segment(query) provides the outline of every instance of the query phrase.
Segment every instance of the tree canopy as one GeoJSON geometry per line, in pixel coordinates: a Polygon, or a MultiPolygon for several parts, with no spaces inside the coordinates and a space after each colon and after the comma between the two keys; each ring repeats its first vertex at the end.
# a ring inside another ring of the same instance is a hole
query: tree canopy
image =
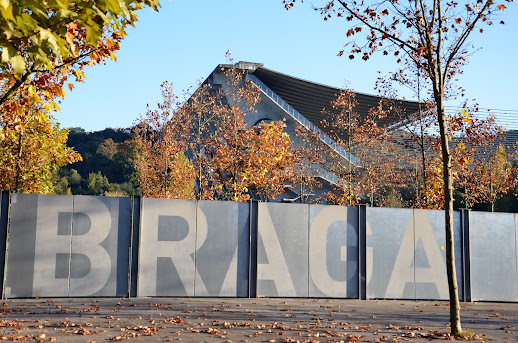
{"type": "MultiPolygon", "coordinates": [[[[45,0],[2,0],[0,4],[0,145],[4,152],[2,162],[14,167],[14,183],[6,165],[0,177],[1,188],[34,192],[51,192],[50,180],[60,166],[79,160],[80,156],[66,146],[68,131],[62,130],[52,117],[52,112],[60,107],[54,99],[65,96],[66,83],[71,77],[78,82],[83,80],[85,67],[104,62],[107,58],[116,59],[115,53],[126,33],[126,28],[137,20],[136,11],[148,5],[157,11],[159,4],[158,0],[45,0]],[[31,172],[39,166],[39,173],[31,172]],[[35,164],[27,170],[29,163],[35,164]],[[34,146],[27,146],[28,141],[34,146]],[[47,184],[41,187],[40,182],[47,184]]],[[[68,82],[68,88],[73,90],[73,84],[68,82]]]]}

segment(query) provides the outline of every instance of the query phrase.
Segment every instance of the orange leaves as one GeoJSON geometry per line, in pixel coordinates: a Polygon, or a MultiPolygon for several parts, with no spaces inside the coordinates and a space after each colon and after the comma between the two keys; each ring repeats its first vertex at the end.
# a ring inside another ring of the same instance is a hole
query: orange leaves
{"type": "Polygon", "coordinates": [[[187,103],[178,102],[173,94],[171,85],[164,83],[163,90],[164,100],[155,111],[149,110],[147,115],[138,126],[135,138],[139,151],[139,156],[136,163],[140,178],[140,184],[144,195],[156,197],[181,197],[217,200],[248,201],[252,194],[259,194],[264,198],[269,198],[283,191],[284,182],[291,174],[289,170],[290,152],[290,138],[284,131],[284,122],[264,124],[250,128],[243,118],[249,113],[255,112],[255,106],[260,99],[258,87],[247,81],[243,82],[243,72],[235,68],[228,68],[221,71],[226,80],[226,86],[216,91],[208,85],[201,85],[187,103]]]}
{"type": "Polygon", "coordinates": [[[247,166],[243,171],[251,187],[257,190],[259,194],[268,199],[284,191],[284,183],[292,176],[294,164],[293,155],[291,148],[291,142],[288,134],[283,131],[285,126],[283,122],[271,122],[260,126],[251,128],[244,133],[248,147],[248,153],[246,154],[247,166]]]}
{"type": "Polygon", "coordinates": [[[270,123],[264,123],[256,127],[246,128],[231,134],[219,132],[225,136],[224,144],[213,145],[215,157],[212,164],[216,170],[224,171],[217,180],[221,190],[225,190],[229,193],[220,195],[235,201],[248,200],[248,193],[252,191],[259,194],[266,199],[271,198],[284,191],[284,183],[291,175],[291,157],[289,136],[283,131],[285,126],[283,122],[274,122],[270,123]]]}
{"type": "MultiPolygon", "coordinates": [[[[14,95],[18,96],[21,88],[34,87],[31,101],[49,100],[64,96],[63,88],[67,78],[72,75],[70,69],[82,70],[85,66],[100,63],[109,58],[116,60],[114,52],[119,49],[121,39],[125,36],[127,14],[134,15],[133,11],[146,5],[156,9],[157,0],[145,1],[135,0],[127,1],[116,6],[112,6],[106,2],[96,3],[86,0],[78,0],[63,10],[63,4],[58,2],[31,2],[25,3],[9,2],[9,25],[4,25],[6,39],[2,43],[0,49],[9,50],[0,63],[3,78],[1,106],[14,95]],[[110,13],[110,15],[97,15],[96,13],[110,13]],[[22,78],[23,82],[16,82],[22,78]]],[[[76,75],[80,79],[85,77],[76,75]]]]}
{"type": "Polygon", "coordinates": [[[360,199],[360,195],[368,198],[370,203],[379,202],[385,189],[393,184],[396,167],[394,159],[390,157],[396,153],[390,143],[390,136],[386,134],[385,129],[377,124],[377,120],[387,115],[381,107],[361,116],[356,110],[357,105],[356,96],[351,90],[341,92],[331,103],[332,110],[325,112],[327,119],[322,124],[326,131],[332,133],[331,137],[341,149],[345,151],[347,156],[355,156],[349,160],[343,157],[339,157],[330,152],[330,161],[326,162],[330,171],[337,176],[336,192],[326,194],[326,199],[332,203],[344,205],[355,205],[360,199]]]}
{"type": "Polygon", "coordinates": [[[468,208],[477,203],[486,202],[491,204],[491,210],[494,210],[494,205],[496,201],[503,196],[514,186],[516,181],[513,178],[513,167],[504,146],[500,145],[493,149],[489,143],[481,148],[485,148],[482,153],[471,165],[463,166],[463,173],[464,179],[462,179],[460,185],[463,189],[462,193],[465,204],[468,208]]]}
{"type": "Polygon", "coordinates": [[[500,10],[505,10],[506,8],[506,6],[502,4],[498,4],[500,5],[497,5],[497,8],[500,10]]]}
{"type": "MultiPolygon", "coordinates": [[[[189,134],[189,128],[185,126],[182,108],[176,108],[177,104],[172,85],[166,82],[162,86],[163,102],[158,105],[158,110],[154,111],[149,108],[146,115],[135,128],[133,141],[137,149],[137,155],[135,161],[135,167],[139,176],[139,183],[144,196],[160,198],[169,198],[192,199],[194,195],[194,171],[192,163],[184,154],[187,149],[186,138],[189,134]]],[[[102,151],[106,150],[106,154],[110,154],[109,146],[105,146],[102,151]]]]}

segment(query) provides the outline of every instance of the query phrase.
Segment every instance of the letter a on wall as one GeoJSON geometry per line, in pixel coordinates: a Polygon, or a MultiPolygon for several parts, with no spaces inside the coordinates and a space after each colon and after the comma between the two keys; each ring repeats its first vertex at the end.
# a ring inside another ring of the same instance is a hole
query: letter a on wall
{"type": "Polygon", "coordinates": [[[258,217],[257,292],[257,296],[287,296],[291,297],[300,296],[308,296],[308,205],[270,203],[258,203],[258,217]]]}
{"type": "Polygon", "coordinates": [[[445,263],[431,224],[426,211],[414,210],[412,215],[408,223],[390,279],[385,296],[387,298],[402,298],[406,283],[425,284],[431,284],[435,286],[440,298],[443,299],[448,298],[448,288],[447,284],[445,263]]]}

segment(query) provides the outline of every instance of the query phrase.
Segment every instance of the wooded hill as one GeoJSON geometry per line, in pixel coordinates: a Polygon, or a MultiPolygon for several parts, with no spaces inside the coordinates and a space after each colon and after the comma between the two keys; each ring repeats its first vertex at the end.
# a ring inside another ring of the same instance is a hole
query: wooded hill
{"type": "Polygon", "coordinates": [[[139,191],[133,161],[134,151],[131,141],[130,130],[108,128],[100,131],[88,132],[81,128],[70,128],[67,146],[71,147],[83,157],[82,161],[67,165],[61,168],[55,183],[55,193],[60,194],[80,194],[101,195],[122,196],[139,195],[139,191]]]}

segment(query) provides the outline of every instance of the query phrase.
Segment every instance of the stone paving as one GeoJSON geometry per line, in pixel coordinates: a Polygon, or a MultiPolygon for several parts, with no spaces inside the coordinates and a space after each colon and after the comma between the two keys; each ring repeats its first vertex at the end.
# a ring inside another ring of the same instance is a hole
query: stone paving
{"type": "MultiPolygon", "coordinates": [[[[226,298],[54,298],[50,299],[21,299],[5,300],[0,308],[0,341],[12,341],[103,342],[112,341],[159,342],[173,341],[190,342],[309,342],[425,342],[448,339],[449,306],[447,302],[428,301],[372,300],[365,301],[341,299],[226,298]]],[[[476,333],[476,341],[518,342],[518,303],[461,303],[463,328],[476,333]]]]}

